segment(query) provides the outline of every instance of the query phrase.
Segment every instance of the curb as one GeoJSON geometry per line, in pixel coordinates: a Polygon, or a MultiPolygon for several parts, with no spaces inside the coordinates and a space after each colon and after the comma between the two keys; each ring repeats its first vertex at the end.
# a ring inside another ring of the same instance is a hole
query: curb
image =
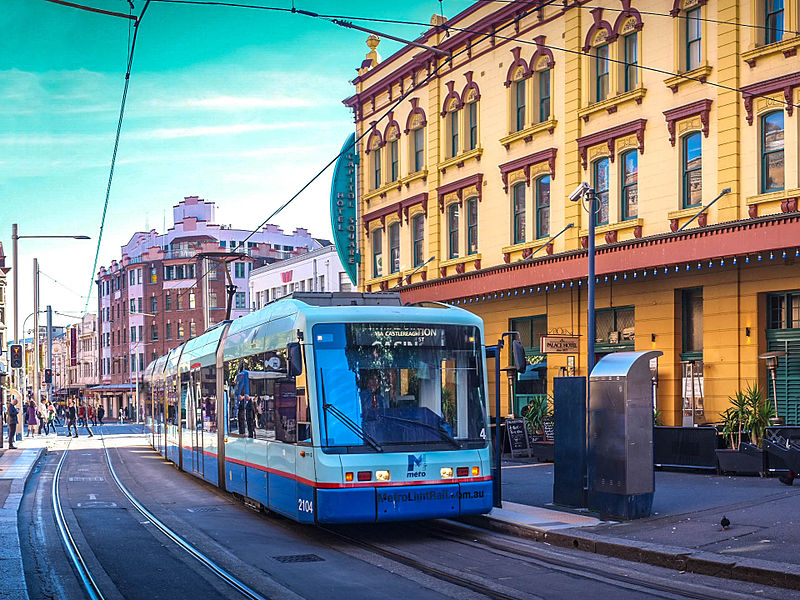
{"type": "Polygon", "coordinates": [[[563,530],[556,531],[540,529],[533,526],[514,523],[485,515],[464,517],[460,520],[472,525],[493,531],[565,548],[570,548],[616,558],[677,570],[796,590],[800,590],[800,565],[756,559],[735,557],[688,548],[663,545],[620,538],[608,537],[590,533],[567,533],[563,530]]]}
{"type": "Polygon", "coordinates": [[[24,600],[29,600],[24,572],[18,526],[18,513],[25,487],[33,471],[34,467],[43,454],[44,448],[38,448],[38,453],[32,461],[24,477],[13,478],[8,496],[0,510],[0,535],[5,541],[6,547],[3,552],[0,561],[4,567],[5,572],[1,579],[4,592],[4,598],[24,600]]]}

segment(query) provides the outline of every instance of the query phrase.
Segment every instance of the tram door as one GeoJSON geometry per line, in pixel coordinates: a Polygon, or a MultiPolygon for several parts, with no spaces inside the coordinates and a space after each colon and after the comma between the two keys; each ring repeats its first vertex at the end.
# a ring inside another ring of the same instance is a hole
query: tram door
{"type": "Polygon", "coordinates": [[[204,426],[202,396],[200,386],[200,371],[192,373],[192,379],[190,383],[190,399],[189,404],[191,408],[190,429],[192,452],[192,470],[202,476],[204,473],[204,457],[203,430],[204,426]]]}
{"type": "Polygon", "coordinates": [[[154,420],[155,444],[156,450],[163,455],[165,454],[164,437],[164,380],[162,379],[155,383],[154,402],[154,420]]]}

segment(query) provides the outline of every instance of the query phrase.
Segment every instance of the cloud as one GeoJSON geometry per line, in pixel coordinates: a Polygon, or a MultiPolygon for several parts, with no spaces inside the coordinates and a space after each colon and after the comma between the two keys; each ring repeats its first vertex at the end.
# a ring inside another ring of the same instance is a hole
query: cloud
{"type": "Polygon", "coordinates": [[[149,103],[155,107],[185,110],[190,109],[227,111],[236,110],[261,109],[302,108],[321,106],[322,102],[308,98],[294,97],[281,97],[273,98],[253,96],[236,96],[224,95],[214,97],[179,100],[175,101],[163,101],[155,100],[149,103]]]}

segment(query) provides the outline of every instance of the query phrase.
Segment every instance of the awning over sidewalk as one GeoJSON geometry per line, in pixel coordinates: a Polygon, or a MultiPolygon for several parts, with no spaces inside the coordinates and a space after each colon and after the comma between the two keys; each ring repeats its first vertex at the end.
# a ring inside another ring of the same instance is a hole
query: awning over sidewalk
{"type": "Polygon", "coordinates": [[[88,392],[130,392],[134,391],[135,387],[133,384],[108,384],[106,385],[100,385],[87,387],[86,390],[88,392]]]}

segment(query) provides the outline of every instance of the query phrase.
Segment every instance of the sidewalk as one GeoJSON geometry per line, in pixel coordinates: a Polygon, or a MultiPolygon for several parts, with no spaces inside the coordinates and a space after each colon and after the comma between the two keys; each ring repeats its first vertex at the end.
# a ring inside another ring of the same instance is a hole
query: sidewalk
{"type": "Polygon", "coordinates": [[[800,482],[792,487],[781,485],[776,478],[736,477],[655,471],[656,484],[652,517],[628,522],[603,522],[587,511],[561,509],[552,505],[553,465],[503,461],[503,507],[470,521],[495,530],[553,544],[680,570],[749,581],[800,590],[800,482]],[[730,527],[723,532],[720,521],[724,515],[731,521],[730,527]]]}
{"type": "Polygon", "coordinates": [[[0,590],[3,590],[3,598],[10,600],[28,600],[28,596],[23,567],[18,530],[18,512],[26,482],[46,445],[47,438],[40,437],[17,442],[17,450],[10,450],[4,443],[4,449],[0,450],[0,590]]]}

